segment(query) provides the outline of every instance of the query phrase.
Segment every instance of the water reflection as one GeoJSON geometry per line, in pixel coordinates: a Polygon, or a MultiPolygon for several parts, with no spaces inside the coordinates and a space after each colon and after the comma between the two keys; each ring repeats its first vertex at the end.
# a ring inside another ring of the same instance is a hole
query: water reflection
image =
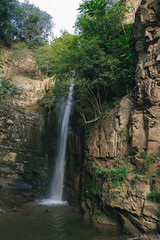
{"type": "Polygon", "coordinates": [[[118,240],[116,239],[123,240],[127,239],[126,236],[122,236],[117,228],[109,226],[101,229],[101,230],[94,227],[88,222],[83,220],[82,215],[77,212],[73,211],[69,206],[37,206],[34,204],[25,206],[15,212],[11,212],[0,216],[0,239],[3,240],[118,240]]]}

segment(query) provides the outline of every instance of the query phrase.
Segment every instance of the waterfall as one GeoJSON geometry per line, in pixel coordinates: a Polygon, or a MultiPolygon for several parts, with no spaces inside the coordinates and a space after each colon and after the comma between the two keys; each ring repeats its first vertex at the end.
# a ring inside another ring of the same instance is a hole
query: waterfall
{"type": "Polygon", "coordinates": [[[58,145],[57,154],[55,161],[55,166],[51,183],[51,187],[49,199],[41,200],[41,204],[49,205],[54,204],[61,204],[66,203],[62,201],[63,189],[63,183],[64,173],[65,159],[67,140],[69,122],[71,111],[72,101],[73,89],[73,85],[71,85],[69,89],[69,92],[67,100],[63,103],[60,112],[58,121],[59,129],[58,145]]]}
{"type": "Polygon", "coordinates": [[[68,131],[69,121],[71,110],[73,89],[73,85],[70,86],[70,87],[67,101],[63,103],[62,108],[61,106],[60,114],[58,122],[59,126],[59,134],[58,149],[57,154],[55,167],[53,179],[52,183],[52,187],[50,197],[53,201],[60,202],[62,201],[63,186],[64,170],[65,159],[66,149],[67,139],[68,131]]]}

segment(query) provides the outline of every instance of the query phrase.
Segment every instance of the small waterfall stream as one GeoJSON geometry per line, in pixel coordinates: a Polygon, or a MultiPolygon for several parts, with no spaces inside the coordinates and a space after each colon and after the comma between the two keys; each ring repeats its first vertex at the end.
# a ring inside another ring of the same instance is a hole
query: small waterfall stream
{"type": "Polygon", "coordinates": [[[57,151],[57,155],[55,161],[55,166],[52,179],[51,186],[50,194],[49,198],[41,201],[41,203],[45,205],[59,204],[63,204],[67,203],[62,200],[63,190],[64,167],[65,163],[65,159],[67,140],[68,130],[72,104],[73,86],[72,84],[69,89],[69,92],[67,100],[63,102],[60,112],[58,121],[59,129],[58,147],[57,151]]]}

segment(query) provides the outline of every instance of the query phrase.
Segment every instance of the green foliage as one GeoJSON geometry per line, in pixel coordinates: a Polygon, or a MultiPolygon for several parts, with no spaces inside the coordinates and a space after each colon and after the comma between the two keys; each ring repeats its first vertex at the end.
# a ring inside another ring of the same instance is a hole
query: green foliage
{"type": "Polygon", "coordinates": [[[81,35],[88,38],[97,36],[104,41],[113,38],[118,35],[120,34],[122,27],[122,21],[125,13],[127,9],[126,9],[124,4],[121,4],[121,0],[118,4],[114,5],[112,0],[107,0],[109,1],[103,0],[87,0],[80,4],[79,10],[80,12],[76,23],[76,27],[77,31],[79,31],[81,35]]]}
{"type": "Polygon", "coordinates": [[[44,11],[41,10],[33,4],[30,4],[29,1],[25,1],[24,3],[20,3],[19,7],[16,11],[16,19],[17,27],[16,25],[17,34],[17,38],[21,40],[23,40],[31,47],[37,45],[43,45],[52,31],[53,24],[52,23],[52,18],[49,14],[44,11]]]}
{"type": "Polygon", "coordinates": [[[120,85],[120,90],[117,85],[117,88],[116,86],[117,92],[117,94],[120,96],[126,93],[131,90],[134,86],[135,69],[136,65],[135,64],[137,57],[135,50],[133,35],[132,30],[133,32],[133,24],[131,24],[129,25],[124,26],[125,31],[125,35],[123,34],[109,42],[106,43],[106,46],[109,53],[111,53],[113,57],[119,60],[115,63],[117,63],[116,65],[112,64],[112,75],[114,76],[113,81],[116,80],[118,85],[120,85]]]}
{"type": "Polygon", "coordinates": [[[135,86],[134,75],[136,64],[136,52],[134,47],[133,30],[133,25],[124,25],[123,22],[124,13],[128,10],[122,0],[117,4],[112,4],[112,1],[98,0],[86,0],[80,5],[79,9],[80,13],[77,19],[76,25],[76,29],[80,36],[75,36],[63,31],[61,37],[53,39],[51,43],[37,49],[35,53],[37,62],[41,70],[47,75],[54,75],[56,79],[60,81],[65,85],[65,82],[74,77],[74,83],[75,87],[74,96],[75,101],[74,105],[82,117],[85,123],[90,123],[98,120],[109,112],[124,95],[135,86]]]}
{"type": "Polygon", "coordinates": [[[10,82],[6,75],[2,76],[0,78],[0,99],[5,98],[7,95],[8,94],[11,96],[15,95],[19,95],[20,94],[17,88],[14,84],[10,82]]]}
{"type": "Polygon", "coordinates": [[[6,42],[10,44],[11,41],[16,40],[22,40],[26,42],[30,47],[44,44],[48,37],[51,33],[53,24],[52,23],[52,18],[51,16],[34,5],[29,3],[30,2],[26,0],[25,2],[21,3],[17,0],[2,0],[0,4],[0,35],[6,42]]]}
{"type": "Polygon", "coordinates": [[[157,172],[157,174],[160,178],[160,167],[157,172]]]}
{"type": "Polygon", "coordinates": [[[14,35],[16,31],[16,30],[13,24],[13,21],[11,21],[15,7],[18,3],[17,0],[1,0],[0,5],[0,37],[6,41],[6,43],[10,44],[11,40],[11,38],[12,40],[14,35]]]}
{"type": "Polygon", "coordinates": [[[118,187],[126,178],[129,171],[128,166],[126,165],[121,168],[118,168],[108,171],[108,174],[110,179],[113,183],[114,188],[115,187],[118,187]]]}
{"type": "Polygon", "coordinates": [[[134,177],[135,180],[141,180],[141,176],[137,174],[135,174],[134,177]]]}
{"type": "Polygon", "coordinates": [[[68,89],[69,83],[67,82],[65,82],[65,85],[61,83],[63,82],[59,81],[58,79],[52,90],[53,93],[55,97],[59,102],[61,96],[62,97],[64,98],[68,96],[67,94],[69,92],[65,90],[68,89]]]}
{"type": "Polygon", "coordinates": [[[148,194],[147,199],[148,200],[156,202],[159,202],[158,198],[159,200],[159,195],[160,195],[157,190],[153,190],[148,194]]]}
{"type": "Polygon", "coordinates": [[[141,180],[141,176],[139,174],[135,174],[133,179],[133,183],[136,183],[141,180]]]}
{"type": "Polygon", "coordinates": [[[39,48],[35,49],[34,53],[35,59],[39,67],[39,68],[43,74],[44,73],[46,76],[51,75],[52,75],[52,62],[54,61],[53,58],[51,47],[49,44],[45,44],[45,45],[39,48]]]}
{"type": "Polygon", "coordinates": [[[126,178],[129,172],[128,166],[126,165],[125,165],[121,168],[117,167],[119,168],[111,169],[105,168],[105,169],[100,167],[100,165],[93,164],[93,168],[94,168],[96,173],[99,174],[105,174],[113,184],[113,187],[117,187],[121,185],[122,183],[126,178]]]}
{"type": "Polygon", "coordinates": [[[140,153],[139,157],[144,159],[144,161],[140,169],[138,170],[142,173],[146,173],[144,172],[149,171],[149,175],[151,171],[151,167],[152,165],[156,160],[158,156],[158,154],[156,153],[154,153],[147,155],[148,154],[144,151],[140,153]]]}
{"type": "Polygon", "coordinates": [[[118,198],[120,194],[119,192],[112,192],[111,195],[112,199],[116,201],[118,198]]]}
{"type": "Polygon", "coordinates": [[[47,75],[54,75],[56,79],[60,79],[63,84],[65,85],[65,81],[72,75],[72,68],[73,70],[72,63],[72,52],[74,47],[74,43],[76,40],[77,36],[72,35],[67,32],[62,32],[62,33],[61,37],[53,39],[49,45],[47,42],[47,44],[35,50],[35,58],[41,71],[47,75]]]}

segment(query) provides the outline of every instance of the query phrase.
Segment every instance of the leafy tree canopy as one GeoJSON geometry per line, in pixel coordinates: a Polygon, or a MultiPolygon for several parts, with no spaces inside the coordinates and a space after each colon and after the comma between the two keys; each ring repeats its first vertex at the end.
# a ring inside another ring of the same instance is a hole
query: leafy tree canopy
{"type": "Polygon", "coordinates": [[[52,18],[49,14],[44,11],[40,10],[39,8],[34,5],[29,3],[30,2],[26,0],[24,3],[20,3],[19,1],[15,0],[3,0],[0,4],[0,37],[2,38],[9,43],[10,41],[17,40],[22,40],[29,44],[30,46],[35,45],[43,45],[49,36],[52,32],[53,23],[52,22],[52,18]]]}
{"type": "MultiPolygon", "coordinates": [[[[135,84],[134,80],[136,61],[136,55],[132,30],[133,30],[133,24],[128,25],[124,25],[123,20],[126,10],[125,1],[119,1],[118,3],[104,0],[84,0],[79,9],[79,13],[75,27],[78,35],[72,35],[64,32],[61,37],[53,40],[50,45],[49,48],[48,56],[50,56],[49,67],[49,73],[55,76],[58,82],[62,83],[74,76],[75,88],[75,100],[74,104],[82,116],[86,124],[97,120],[104,115],[108,108],[113,107],[115,102],[131,90],[135,84]]],[[[45,53],[47,46],[41,48],[41,51],[45,53]]]]}

